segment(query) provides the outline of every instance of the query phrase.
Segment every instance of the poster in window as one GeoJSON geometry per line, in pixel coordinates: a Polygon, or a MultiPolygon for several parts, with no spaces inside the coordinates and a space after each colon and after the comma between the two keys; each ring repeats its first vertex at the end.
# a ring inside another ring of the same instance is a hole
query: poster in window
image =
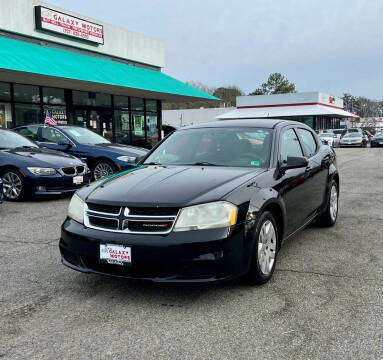
{"type": "Polygon", "coordinates": [[[135,115],[134,118],[134,134],[137,136],[142,136],[143,134],[143,116],[139,115],[135,115]]]}
{"type": "Polygon", "coordinates": [[[2,104],[0,104],[0,128],[2,127],[6,127],[6,121],[5,106],[2,104]]]}
{"type": "Polygon", "coordinates": [[[129,123],[129,113],[125,113],[121,114],[121,130],[124,131],[128,131],[130,130],[129,123]]]}

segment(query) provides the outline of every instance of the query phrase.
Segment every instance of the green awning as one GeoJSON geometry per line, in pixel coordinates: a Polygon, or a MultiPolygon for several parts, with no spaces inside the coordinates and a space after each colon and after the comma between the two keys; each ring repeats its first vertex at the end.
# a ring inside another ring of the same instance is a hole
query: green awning
{"type": "Polygon", "coordinates": [[[140,91],[150,92],[152,97],[158,94],[158,98],[169,98],[174,99],[178,97],[183,99],[198,100],[204,99],[215,100],[219,99],[171,77],[161,72],[125,64],[114,61],[80,54],[65,50],[43,46],[35,44],[3,37],[0,37],[0,81],[2,80],[1,71],[21,72],[26,75],[30,74],[59,79],[73,80],[83,82],[94,83],[94,91],[99,91],[97,86],[114,86],[122,88],[136,89],[140,91]]]}

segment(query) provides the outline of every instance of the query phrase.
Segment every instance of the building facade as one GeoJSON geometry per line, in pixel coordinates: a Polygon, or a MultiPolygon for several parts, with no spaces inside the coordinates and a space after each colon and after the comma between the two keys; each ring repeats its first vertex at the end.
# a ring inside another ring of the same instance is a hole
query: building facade
{"type": "Polygon", "coordinates": [[[236,119],[275,118],[292,120],[302,122],[316,130],[341,128],[341,119],[356,118],[357,116],[347,111],[343,110],[343,99],[320,92],[303,92],[301,93],[278,94],[268,95],[244,96],[237,97],[236,105],[236,109],[216,117],[221,120],[236,119]]]}
{"type": "Polygon", "coordinates": [[[161,139],[162,116],[162,101],[170,101],[217,100],[213,97],[166,75],[161,71],[164,66],[164,45],[161,41],[100,21],[34,0],[2,1],[0,15],[0,126],[10,128],[22,125],[43,122],[47,113],[53,116],[59,124],[69,124],[87,127],[114,141],[138,146],[151,147],[161,139]]]}

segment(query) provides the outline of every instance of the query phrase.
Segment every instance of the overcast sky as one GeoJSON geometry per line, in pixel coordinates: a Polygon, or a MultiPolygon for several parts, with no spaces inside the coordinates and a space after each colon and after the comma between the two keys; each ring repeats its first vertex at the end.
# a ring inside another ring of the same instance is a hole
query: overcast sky
{"type": "Polygon", "coordinates": [[[164,72],[181,80],[199,81],[209,86],[237,85],[246,93],[251,92],[267,79],[270,72],[281,72],[291,81],[295,83],[298,91],[321,91],[340,96],[345,92],[383,100],[383,46],[382,42],[383,26],[383,0],[377,0],[187,0],[45,0],[48,2],[164,41],[166,54],[164,72]]]}

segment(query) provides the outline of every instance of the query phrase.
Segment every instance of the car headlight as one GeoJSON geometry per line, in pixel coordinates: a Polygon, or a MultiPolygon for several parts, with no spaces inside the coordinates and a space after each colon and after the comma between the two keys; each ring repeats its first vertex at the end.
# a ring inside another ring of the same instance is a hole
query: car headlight
{"type": "Polygon", "coordinates": [[[32,167],[31,167],[27,167],[28,171],[37,176],[52,176],[56,174],[57,172],[55,169],[51,168],[32,167]]]}
{"type": "Polygon", "coordinates": [[[216,202],[187,207],[182,209],[180,213],[173,231],[186,231],[229,227],[236,224],[237,218],[238,208],[234,205],[228,202],[220,201],[222,202],[216,202]]]}
{"type": "Polygon", "coordinates": [[[135,163],[136,159],[136,157],[128,156],[121,156],[117,158],[119,160],[125,162],[131,163],[135,163]]]}
{"type": "Polygon", "coordinates": [[[77,194],[74,194],[70,202],[68,209],[68,216],[74,220],[82,224],[84,223],[84,203],[77,194]]]}

